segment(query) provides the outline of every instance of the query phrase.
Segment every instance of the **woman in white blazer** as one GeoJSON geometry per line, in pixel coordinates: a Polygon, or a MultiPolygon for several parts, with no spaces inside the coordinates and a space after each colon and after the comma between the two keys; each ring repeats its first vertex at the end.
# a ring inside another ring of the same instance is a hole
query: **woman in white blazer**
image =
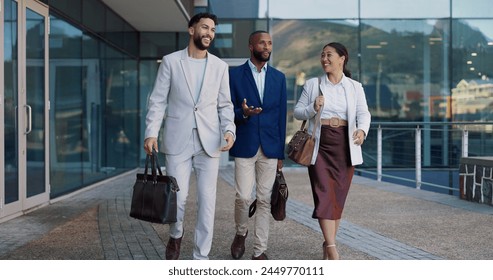
{"type": "Polygon", "coordinates": [[[304,86],[302,94],[295,107],[294,117],[299,120],[309,120],[309,131],[312,131],[319,112],[321,117],[315,134],[316,143],[311,163],[308,169],[315,206],[312,217],[318,219],[324,237],[323,248],[323,259],[340,259],[335,245],[336,237],[346,199],[354,172],[354,166],[363,163],[361,147],[368,133],[371,118],[362,84],[350,78],[351,74],[346,68],[349,57],[346,47],[339,43],[333,42],[324,46],[320,59],[321,65],[326,75],[308,80],[304,86]]]}

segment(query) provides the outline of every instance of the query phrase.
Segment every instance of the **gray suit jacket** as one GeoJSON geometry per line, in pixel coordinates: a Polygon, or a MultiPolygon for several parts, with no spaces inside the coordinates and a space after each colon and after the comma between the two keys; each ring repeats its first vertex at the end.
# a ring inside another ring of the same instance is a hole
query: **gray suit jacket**
{"type": "Polygon", "coordinates": [[[231,131],[235,135],[234,113],[230,95],[228,65],[217,57],[209,53],[207,55],[207,62],[202,87],[197,102],[193,98],[194,86],[191,77],[190,66],[187,59],[188,48],[164,56],[158,71],[154,87],[149,99],[146,125],[145,138],[158,136],[161,125],[164,120],[164,126],[160,150],[166,154],[177,155],[181,153],[189,142],[195,121],[202,147],[210,157],[220,157],[221,140],[227,131],[231,131]]]}

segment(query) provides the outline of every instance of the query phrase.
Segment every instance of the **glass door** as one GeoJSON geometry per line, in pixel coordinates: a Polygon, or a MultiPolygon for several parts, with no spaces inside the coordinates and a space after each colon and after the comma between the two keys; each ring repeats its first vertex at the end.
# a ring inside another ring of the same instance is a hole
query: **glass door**
{"type": "Polygon", "coordinates": [[[0,148],[2,158],[0,168],[0,174],[4,175],[0,184],[0,218],[19,213],[49,201],[48,131],[48,112],[49,108],[48,95],[48,7],[34,0],[3,0],[3,66],[3,82],[2,86],[3,92],[1,105],[3,105],[2,112],[3,142],[0,148]]]}
{"type": "Polygon", "coordinates": [[[25,118],[20,132],[23,144],[20,151],[20,155],[22,162],[26,165],[21,167],[26,173],[21,175],[25,178],[25,191],[22,192],[25,199],[23,205],[23,209],[27,209],[45,202],[49,200],[49,175],[47,152],[48,144],[47,137],[48,111],[49,107],[48,96],[49,89],[48,84],[48,20],[49,16],[47,7],[35,1],[26,1],[23,30],[25,42],[25,60],[23,80],[25,91],[23,95],[21,113],[25,118]]]}

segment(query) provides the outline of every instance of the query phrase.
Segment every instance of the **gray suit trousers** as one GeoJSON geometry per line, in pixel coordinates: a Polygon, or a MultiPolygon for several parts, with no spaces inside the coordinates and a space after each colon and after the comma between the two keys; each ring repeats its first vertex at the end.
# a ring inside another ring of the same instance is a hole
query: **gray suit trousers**
{"type": "Polygon", "coordinates": [[[211,249],[213,234],[214,221],[216,197],[217,181],[220,158],[214,158],[207,155],[202,146],[196,129],[194,129],[186,149],[178,155],[170,155],[166,154],[166,171],[167,175],[174,176],[177,180],[180,190],[177,194],[177,222],[170,225],[170,237],[179,238],[183,236],[184,232],[183,228],[185,213],[185,207],[190,185],[190,177],[193,169],[195,173],[197,181],[197,219],[195,227],[193,257],[193,259],[208,259],[208,255],[211,249]]]}

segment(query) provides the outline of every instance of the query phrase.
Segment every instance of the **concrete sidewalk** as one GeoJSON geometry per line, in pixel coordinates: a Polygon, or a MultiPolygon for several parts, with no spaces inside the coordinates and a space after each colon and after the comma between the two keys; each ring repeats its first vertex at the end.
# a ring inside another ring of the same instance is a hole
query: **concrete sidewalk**
{"type": "MultiPolygon", "coordinates": [[[[455,197],[372,180],[355,176],[350,190],[337,240],[341,259],[350,260],[394,259],[405,260],[443,259],[452,260],[493,260],[493,230],[493,207],[462,200],[455,197]]],[[[50,205],[0,224],[0,259],[64,259],[87,260],[107,259],[111,260],[126,259],[164,259],[165,245],[168,239],[168,226],[144,222],[128,217],[132,187],[137,171],[132,171],[90,187],[85,190],[50,205]]],[[[303,260],[322,259],[322,236],[317,221],[311,218],[312,208],[312,198],[306,168],[283,168],[289,189],[287,220],[280,222],[272,220],[268,253],[269,259],[303,260]]],[[[233,184],[234,174],[232,166],[221,170],[218,184],[215,231],[210,260],[230,260],[230,246],[235,233],[233,216],[234,194],[233,184]]],[[[195,222],[195,188],[192,187],[189,195],[185,225],[185,231],[180,259],[191,259],[193,231],[195,222]]],[[[252,254],[252,238],[247,238],[244,259],[249,259],[252,254]]]]}

